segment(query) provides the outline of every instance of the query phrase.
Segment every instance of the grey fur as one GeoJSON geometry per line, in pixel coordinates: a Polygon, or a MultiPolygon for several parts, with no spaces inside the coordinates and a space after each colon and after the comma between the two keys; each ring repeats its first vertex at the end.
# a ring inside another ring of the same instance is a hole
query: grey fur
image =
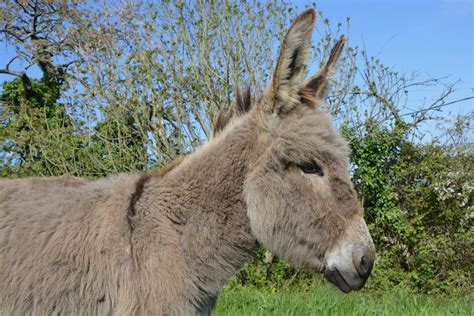
{"type": "Polygon", "coordinates": [[[249,112],[234,118],[204,146],[165,173],[147,174],[122,174],[93,181],[67,177],[49,178],[5,179],[0,182],[0,303],[6,315],[56,315],[63,314],[98,315],[158,315],[209,314],[223,285],[251,256],[258,240],[278,255],[296,264],[305,264],[317,270],[322,268],[325,254],[336,246],[351,223],[363,214],[347,172],[349,151],[345,142],[333,128],[329,117],[310,105],[297,102],[299,92],[295,87],[295,74],[299,78],[306,59],[315,12],[309,9],[295,20],[284,42],[277,72],[264,97],[249,112]],[[304,174],[297,166],[306,161],[316,161],[324,172],[324,176],[304,174]],[[284,58],[298,58],[299,65],[284,58]],[[272,91],[272,89],[289,89],[285,91],[272,91]],[[296,47],[298,54],[290,53],[296,47]]]}

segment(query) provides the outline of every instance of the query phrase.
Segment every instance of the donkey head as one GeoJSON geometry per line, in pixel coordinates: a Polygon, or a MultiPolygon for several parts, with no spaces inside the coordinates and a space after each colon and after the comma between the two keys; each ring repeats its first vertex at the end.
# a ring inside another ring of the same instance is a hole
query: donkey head
{"type": "Polygon", "coordinates": [[[317,108],[327,89],[331,73],[344,45],[343,37],[334,47],[327,63],[317,74],[304,81],[309,54],[310,42],[316,14],[312,8],[297,17],[284,38],[273,78],[263,97],[249,113],[259,129],[256,139],[257,156],[245,180],[244,191],[252,231],[256,238],[278,256],[296,264],[303,264],[319,270],[325,269],[327,278],[345,292],[362,288],[371,271],[375,255],[374,246],[363,217],[363,209],[359,203],[348,173],[350,149],[337,131],[333,130],[331,118],[317,108]]]}

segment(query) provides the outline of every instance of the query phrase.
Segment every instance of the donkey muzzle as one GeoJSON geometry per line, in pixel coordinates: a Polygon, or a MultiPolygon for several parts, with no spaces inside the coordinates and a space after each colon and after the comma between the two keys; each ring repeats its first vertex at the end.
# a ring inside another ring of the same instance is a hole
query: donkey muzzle
{"type": "Polygon", "coordinates": [[[326,267],[325,276],[328,281],[336,285],[339,289],[345,293],[355,290],[361,289],[365,284],[372,270],[375,259],[375,248],[364,220],[361,218],[354,221],[334,247],[326,256],[325,265],[326,267]]]}
{"type": "Polygon", "coordinates": [[[347,293],[353,290],[358,290],[362,288],[365,284],[367,280],[371,273],[374,262],[375,252],[369,252],[369,253],[358,258],[358,262],[353,262],[354,269],[346,270],[340,270],[336,267],[331,268],[326,270],[324,275],[327,280],[337,286],[342,292],[347,293]]]}

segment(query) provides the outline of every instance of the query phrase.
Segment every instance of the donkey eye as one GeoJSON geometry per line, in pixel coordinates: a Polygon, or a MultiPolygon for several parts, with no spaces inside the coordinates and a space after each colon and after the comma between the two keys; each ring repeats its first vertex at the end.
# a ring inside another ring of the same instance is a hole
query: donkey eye
{"type": "Polygon", "coordinates": [[[320,176],[323,176],[324,174],[321,168],[317,163],[313,162],[306,162],[302,164],[301,163],[298,167],[305,173],[310,174],[316,174],[320,176]]]}

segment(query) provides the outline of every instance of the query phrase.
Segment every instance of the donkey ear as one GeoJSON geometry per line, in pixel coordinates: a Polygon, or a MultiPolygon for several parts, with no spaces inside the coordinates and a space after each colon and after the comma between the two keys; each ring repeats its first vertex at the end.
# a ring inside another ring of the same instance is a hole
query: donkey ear
{"type": "Polygon", "coordinates": [[[271,84],[266,89],[263,102],[265,111],[279,114],[290,111],[296,104],[300,103],[298,92],[306,74],[306,67],[308,63],[312,32],[317,12],[313,9],[308,9],[296,18],[291,25],[283,41],[281,46],[278,60],[271,84]]]}
{"type": "Polygon", "coordinates": [[[345,43],[345,39],[342,35],[341,37],[332,49],[330,54],[329,59],[325,65],[314,75],[309,78],[303,85],[299,93],[301,102],[311,105],[318,105],[325,97],[327,93],[330,86],[331,77],[333,75],[336,63],[342,52],[345,43]]]}

